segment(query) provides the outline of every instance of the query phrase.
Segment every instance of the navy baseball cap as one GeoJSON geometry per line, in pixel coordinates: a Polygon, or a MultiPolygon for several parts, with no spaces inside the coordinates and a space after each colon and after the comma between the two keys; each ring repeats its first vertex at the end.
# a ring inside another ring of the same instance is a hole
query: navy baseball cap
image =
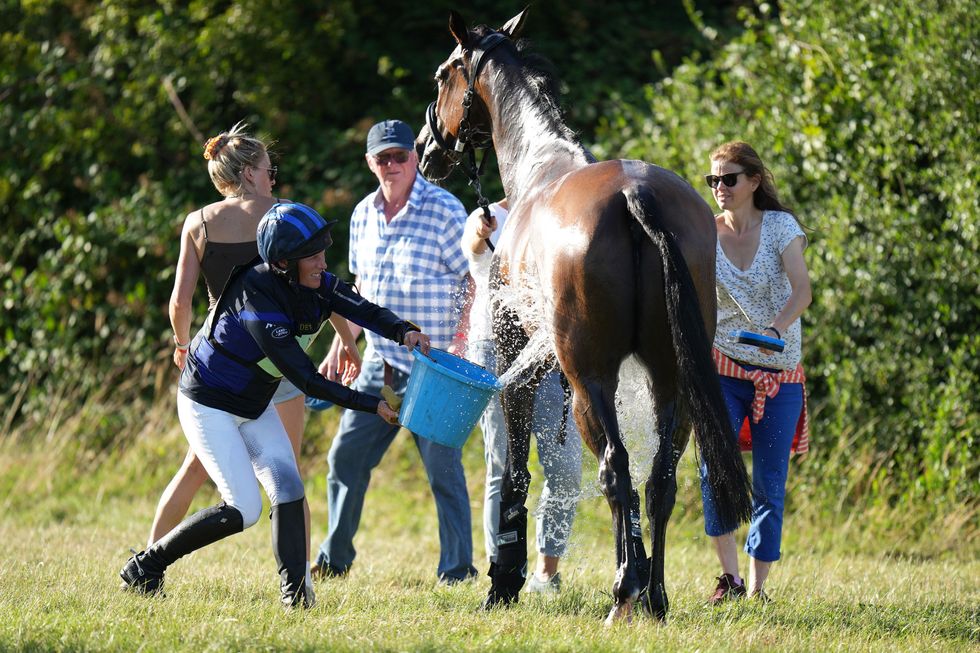
{"type": "Polygon", "coordinates": [[[368,133],[366,151],[368,155],[373,155],[390,148],[399,148],[413,151],[415,138],[413,131],[407,124],[399,120],[386,120],[373,125],[368,133]]]}

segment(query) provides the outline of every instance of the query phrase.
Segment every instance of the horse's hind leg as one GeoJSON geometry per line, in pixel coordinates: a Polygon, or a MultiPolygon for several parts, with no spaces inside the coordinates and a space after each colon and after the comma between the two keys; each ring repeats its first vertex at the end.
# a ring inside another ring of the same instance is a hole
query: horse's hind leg
{"type": "MultiPolygon", "coordinates": [[[[525,582],[527,569],[527,514],[526,503],[530,479],[527,466],[529,451],[530,428],[535,390],[541,377],[539,370],[528,383],[513,383],[503,389],[501,398],[508,440],[508,448],[501,489],[501,499],[497,535],[497,556],[490,566],[491,586],[483,605],[485,610],[501,604],[506,605],[518,602],[519,593],[525,582]]],[[[509,368],[528,340],[515,315],[508,310],[502,310],[495,316],[494,327],[498,366],[497,372],[501,373],[509,368]]]]}
{"type": "Polygon", "coordinates": [[[665,620],[669,605],[664,578],[666,531],[676,500],[676,466],[690,436],[690,425],[678,386],[678,366],[674,349],[670,344],[670,327],[665,308],[662,266],[655,258],[655,254],[648,247],[643,255],[646,266],[643,278],[648,281],[639,288],[639,304],[642,308],[638,316],[637,327],[639,334],[637,355],[648,374],[648,386],[653,399],[657,449],[645,487],[646,508],[651,530],[651,553],[647,591],[642,601],[643,609],[660,620],[665,620]]]}
{"type": "Polygon", "coordinates": [[[646,508],[651,527],[652,552],[647,592],[643,602],[644,608],[659,620],[665,620],[669,605],[665,584],[664,573],[665,550],[667,525],[675,504],[677,486],[676,479],[676,466],[689,438],[690,426],[675,395],[655,394],[655,418],[659,446],[652,465],[651,474],[646,484],[646,508]]]}
{"type": "Polygon", "coordinates": [[[611,511],[616,548],[617,569],[613,587],[614,606],[606,619],[607,626],[618,620],[631,618],[633,603],[637,600],[642,588],[633,519],[631,515],[634,495],[629,470],[629,455],[621,438],[615,411],[615,395],[618,379],[618,370],[610,371],[599,380],[587,380],[583,382],[570,375],[570,381],[575,391],[573,404],[578,425],[588,445],[599,459],[599,482],[611,511]]]}

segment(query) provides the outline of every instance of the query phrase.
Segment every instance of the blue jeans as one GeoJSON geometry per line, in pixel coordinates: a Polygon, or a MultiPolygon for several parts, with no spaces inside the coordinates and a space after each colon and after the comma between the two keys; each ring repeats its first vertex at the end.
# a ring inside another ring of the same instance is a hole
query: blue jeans
{"type": "MultiPolygon", "coordinates": [[[[736,439],[739,429],[748,416],[752,438],[752,466],[753,488],[752,514],[745,549],[750,556],[763,562],[773,562],[779,559],[787,476],[791,445],[803,404],[803,385],[782,383],[777,396],[766,399],[764,416],[757,424],[751,422],[751,407],[755,391],[751,381],[719,376],[721,386],[736,439]]],[[[701,484],[706,533],[710,536],[719,536],[735,531],[735,526],[722,524],[716,512],[713,496],[707,482],[707,472],[702,464],[701,484]]],[[[761,369],[779,372],[756,366],[742,365],[747,370],[761,369]]]]}
{"type": "MultiPolygon", "coordinates": [[[[535,437],[539,460],[544,470],[544,484],[536,511],[536,543],[538,552],[546,556],[561,557],[566,552],[580,492],[582,453],[579,433],[569,411],[564,445],[558,444],[559,426],[565,402],[558,373],[554,372],[546,375],[536,392],[531,427],[535,437]]],[[[486,482],[484,510],[484,525],[486,552],[490,561],[495,561],[497,552],[497,537],[502,484],[508,444],[505,424],[499,395],[493,399],[481,418],[480,423],[484,437],[486,465],[486,482]]],[[[492,371],[496,368],[494,341],[481,340],[470,343],[468,353],[470,359],[492,371]]]]}
{"type": "MultiPolygon", "coordinates": [[[[319,548],[316,563],[321,566],[328,565],[341,571],[349,569],[356,556],[353,539],[358,527],[372,469],[377,466],[401,427],[389,424],[375,414],[345,409],[339,428],[328,455],[327,493],[329,514],[328,535],[319,548]]],[[[438,444],[413,434],[414,441],[420,453],[436,503],[441,551],[437,572],[440,578],[461,579],[476,575],[472,562],[471,514],[467,487],[463,471],[461,450],[438,444]]],[[[365,355],[360,375],[353,387],[362,392],[379,395],[384,382],[383,359],[370,347],[365,355]]],[[[404,392],[409,376],[394,368],[392,386],[399,395],[404,392]]]]}

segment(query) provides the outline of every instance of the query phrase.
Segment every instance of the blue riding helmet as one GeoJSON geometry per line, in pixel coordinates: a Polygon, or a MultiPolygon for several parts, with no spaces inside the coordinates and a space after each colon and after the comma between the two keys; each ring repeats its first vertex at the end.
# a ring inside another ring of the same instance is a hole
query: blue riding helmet
{"type": "Polygon", "coordinates": [[[306,205],[294,202],[274,204],[265,214],[260,221],[257,228],[257,241],[259,253],[262,259],[271,265],[282,260],[292,261],[314,255],[324,250],[331,245],[330,227],[337,221],[327,221],[317,211],[306,205]]]}

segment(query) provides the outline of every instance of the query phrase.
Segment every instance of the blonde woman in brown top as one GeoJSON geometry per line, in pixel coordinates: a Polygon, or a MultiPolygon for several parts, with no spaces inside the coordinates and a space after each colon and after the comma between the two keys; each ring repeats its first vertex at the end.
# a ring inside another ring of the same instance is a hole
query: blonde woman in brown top
{"type": "MultiPolygon", "coordinates": [[[[246,125],[240,123],[208,140],[203,150],[212,182],[224,198],[187,215],[183,226],[174,286],[169,305],[169,314],[174,336],[173,360],[178,368],[183,369],[191,336],[193,295],[200,275],[204,277],[209,297],[209,304],[212,309],[233,268],[257,258],[256,229],[261,217],[279,200],[271,193],[276,181],[277,168],[271,164],[266,144],[245,132],[246,125]]],[[[183,463],[159,499],[148,542],[152,544],[168,532],[184,518],[196,493],[208,477],[204,467],[189,449],[183,463]]],[[[284,378],[273,400],[298,460],[304,427],[304,396],[294,385],[284,378]]],[[[359,371],[360,359],[345,320],[332,317],[331,323],[344,340],[349,365],[345,370],[344,381],[350,383],[359,371]]],[[[308,504],[305,508],[307,534],[310,527],[308,504]]]]}

